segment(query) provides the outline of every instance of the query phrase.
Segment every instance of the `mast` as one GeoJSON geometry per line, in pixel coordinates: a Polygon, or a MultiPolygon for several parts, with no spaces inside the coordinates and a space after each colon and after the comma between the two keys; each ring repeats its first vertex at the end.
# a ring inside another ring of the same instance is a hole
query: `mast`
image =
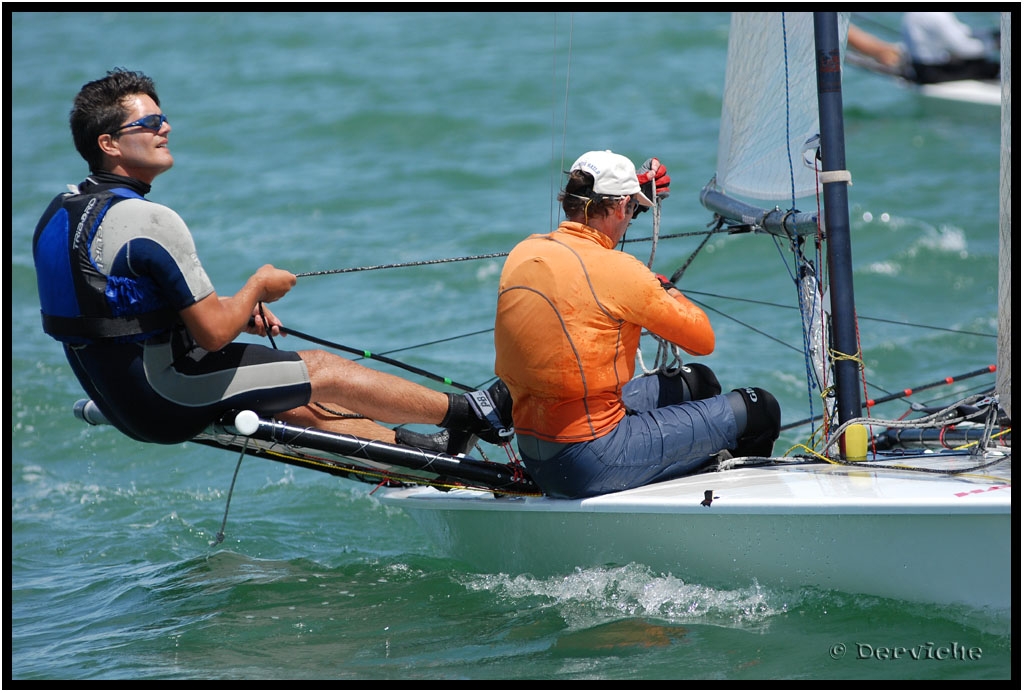
{"type": "Polygon", "coordinates": [[[815,52],[821,146],[824,216],[828,245],[828,257],[834,348],[841,356],[834,363],[837,414],[839,425],[859,416],[861,410],[858,347],[852,273],[852,262],[847,187],[850,177],[846,168],[842,92],[841,57],[838,34],[838,14],[833,12],[815,12],[814,18],[815,52]]]}

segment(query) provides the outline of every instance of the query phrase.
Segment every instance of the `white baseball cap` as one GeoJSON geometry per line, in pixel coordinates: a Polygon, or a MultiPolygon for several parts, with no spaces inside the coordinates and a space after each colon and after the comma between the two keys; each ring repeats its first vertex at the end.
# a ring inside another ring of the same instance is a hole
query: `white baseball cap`
{"type": "Polygon", "coordinates": [[[593,192],[598,195],[617,196],[634,196],[643,207],[653,207],[653,202],[642,193],[634,165],[627,157],[606,150],[588,152],[579,157],[569,171],[582,170],[594,175],[593,192]]]}

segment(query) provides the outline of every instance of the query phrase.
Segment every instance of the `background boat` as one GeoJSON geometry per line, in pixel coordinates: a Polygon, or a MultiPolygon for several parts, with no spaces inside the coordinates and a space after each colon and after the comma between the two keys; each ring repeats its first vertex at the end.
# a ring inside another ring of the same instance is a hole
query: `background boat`
{"type": "MultiPolygon", "coordinates": [[[[654,573],[639,566],[578,571],[546,578],[481,572],[443,555],[408,515],[385,508],[364,484],[253,459],[243,461],[222,544],[210,546],[221,526],[236,455],[194,446],[149,447],[72,418],[67,408],[82,394],[55,344],[41,333],[30,253],[31,229],[50,196],[85,174],[65,127],[70,98],[81,83],[118,64],[152,72],[173,125],[174,170],[159,180],[155,196],[187,218],[217,289],[230,292],[267,259],[298,272],[503,252],[527,232],[551,227],[559,171],[581,150],[607,145],[639,160],[654,153],[669,162],[675,184],[663,218],[663,233],[701,231],[708,221],[693,194],[714,167],[728,14],[661,15],[655,25],[624,24],[622,14],[183,13],[13,13],[10,45],[11,259],[10,475],[11,675],[15,680],[260,678],[423,679],[678,678],[1009,679],[1017,669],[1012,625],[966,609],[930,607],[830,590],[771,588],[753,583],[731,590],[654,573]],[[981,660],[858,658],[855,640],[878,649],[955,642],[983,650],[981,660]],[[575,37],[571,84],[576,95],[564,146],[555,112],[565,88],[566,47],[570,30],[575,37]],[[846,642],[848,655],[835,659],[828,648],[846,642]]],[[[852,70],[845,90],[856,258],[859,308],[873,329],[866,336],[872,381],[897,391],[995,361],[999,138],[997,114],[937,112],[852,70]]],[[[501,258],[305,279],[276,309],[297,329],[404,359],[462,382],[480,384],[492,370],[489,327],[501,258]]],[[[790,301],[793,289],[778,275],[761,272],[767,247],[729,236],[711,241],[683,284],[712,311],[721,346],[709,363],[735,384],[755,382],[779,394],[789,422],[807,415],[805,384],[772,364],[798,356],[789,329],[757,334],[743,327],[768,312],[780,322],[795,320],[795,311],[737,299],[719,288],[740,281],[772,302],[790,301]]],[[[973,379],[916,393],[910,400],[929,404],[975,388],[973,379]]],[[[671,258],[662,242],[665,270],[678,266],[696,246],[684,240],[671,258]]],[[[808,426],[786,431],[788,445],[807,439],[808,426]]],[[[888,402],[886,415],[905,412],[907,398],[888,402]]]]}
{"type": "Polygon", "coordinates": [[[900,88],[924,97],[943,101],[997,107],[1001,105],[1001,84],[997,81],[976,80],[970,79],[928,84],[918,84],[904,78],[872,60],[859,55],[851,51],[848,63],[862,68],[885,78],[900,88]]]}
{"type": "MultiPolygon", "coordinates": [[[[924,98],[946,103],[999,107],[1001,103],[1001,86],[999,80],[966,79],[932,84],[920,84],[904,75],[904,66],[890,67],[879,62],[873,57],[851,49],[846,57],[847,64],[874,73],[891,84],[924,98]]],[[[871,13],[867,14],[853,13],[852,23],[862,23],[864,28],[879,38],[896,45],[901,45],[900,13],[871,13]]],[[[997,29],[997,21],[992,16],[972,18],[978,24],[971,24],[980,31],[997,29]]]]}

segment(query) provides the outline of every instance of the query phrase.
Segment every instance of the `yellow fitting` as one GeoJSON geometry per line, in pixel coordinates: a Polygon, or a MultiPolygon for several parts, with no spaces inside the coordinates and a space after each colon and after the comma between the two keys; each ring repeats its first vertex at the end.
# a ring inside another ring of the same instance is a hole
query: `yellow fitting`
{"type": "Polygon", "coordinates": [[[844,460],[856,462],[865,461],[867,457],[867,430],[862,424],[851,424],[843,433],[843,450],[844,460]]]}

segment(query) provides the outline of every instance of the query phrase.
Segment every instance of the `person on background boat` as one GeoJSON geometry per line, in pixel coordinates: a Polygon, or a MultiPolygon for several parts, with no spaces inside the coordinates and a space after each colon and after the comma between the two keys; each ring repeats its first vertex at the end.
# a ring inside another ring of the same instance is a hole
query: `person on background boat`
{"type": "Polygon", "coordinates": [[[67,358],[80,383],[105,417],[124,434],[144,442],[173,443],[189,440],[227,411],[248,409],[292,423],[389,442],[403,442],[452,453],[463,453],[476,435],[493,443],[503,443],[512,433],[500,433],[486,415],[493,409],[510,408],[502,386],[463,395],[437,391],[324,351],[287,351],[235,340],[242,333],[278,336],[282,323],[264,306],[283,297],[296,284],[296,275],[268,264],[259,268],[233,296],[219,296],[201,264],[189,228],[173,210],[147,199],[153,180],[175,163],[168,144],[172,128],[161,108],[153,80],[142,73],[118,69],[81,87],[69,116],[75,147],[91,168],[89,177],[52,201],[34,231],[33,250],[44,330],[63,344],[67,358]],[[445,429],[432,435],[392,430],[375,422],[437,424],[445,429]]]}
{"type": "Polygon", "coordinates": [[[985,80],[997,79],[1000,71],[997,36],[998,31],[987,36],[981,34],[962,22],[951,12],[906,12],[902,20],[902,36],[912,69],[912,80],[924,84],[968,79],[985,80]]]}
{"type": "Polygon", "coordinates": [[[735,456],[769,456],[780,431],[781,415],[777,400],[762,388],[742,388],[724,394],[713,370],[696,362],[675,371],[633,377],[641,332],[646,329],[694,355],[710,354],[716,339],[707,315],[670,283],[630,254],[614,249],[637,214],[653,205],[651,197],[668,198],[670,179],[663,164],[652,157],[637,172],[628,158],[609,151],[590,151],[574,162],[559,198],[567,219],[551,233],[531,235],[516,245],[507,258],[500,278],[495,327],[495,371],[511,392],[518,448],[530,476],[548,496],[563,498],[579,498],[619,491],[683,475],[701,466],[725,449],[735,456]]]}
{"type": "Polygon", "coordinates": [[[848,30],[848,47],[858,52],[873,59],[887,71],[893,74],[900,74],[904,58],[903,51],[900,45],[887,42],[860,28],[850,23],[848,30]]]}

